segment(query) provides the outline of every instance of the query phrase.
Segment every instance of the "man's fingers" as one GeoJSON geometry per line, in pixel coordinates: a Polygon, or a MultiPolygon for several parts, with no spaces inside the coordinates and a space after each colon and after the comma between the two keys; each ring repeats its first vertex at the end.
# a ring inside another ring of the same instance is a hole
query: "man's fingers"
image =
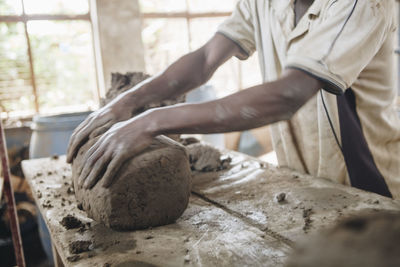
{"type": "MultiPolygon", "coordinates": [[[[91,146],[86,152],[84,156],[82,157],[81,161],[85,163],[87,163],[94,153],[101,147],[105,140],[104,136],[100,138],[96,141],[96,143],[91,146]]],[[[82,170],[82,169],[78,169],[77,173],[78,173],[79,176],[82,170]]],[[[83,168],[83,166],[81,167],[83,168]]]]}
{"type": "Polygon", "coordinates": [[[118,171],[122,165],[125,161],[125,157],[121,155],[117,155],[119,156],[114,157],[108,166],[106,171],[103,177],[104,181],[103,182],[103,187],[107,187],[106,188],[110,186],[116,177],[115,176],[118,171]]]}
{"type": "Polygon", "coordinates": [[[73,159],[76,155],[80,147],[86,142],[90,135],[93,130],[94,129],[98,128],[105,124],[109,123],[112,120],[109,118],[98,118],[92,117],[84,121],[84,125],[81,126],[79,130],[75,130],[75,131],[69,145],[67,157],[67,163],[71,163],[73,159]]]}
{"type": "Polygon", "coordinates": [[[109,162],[110,162],[111,158],[111,153],[104,153],[100,160],[98,160],[92,169],[89,175],[83,185],[83,186],[85,189],[89,189],[93,187],[101,177],[101,175],[103,171],[106,167],[109,162]]]}
{"type": "Polygon", "coordinates": [[[83,134],[79,134],[71,144],[69,148],[70,148],[67,155],[67,163],[72,163],[73,160],[76,156],[80,147],[88,140],[88,136],[83,134]]]}
{"type": "Polygon", "coordinates": [[[85,166],[82,169],[80,173],[78,172],[79,177],[78,180],[78,185],[81,186],[82,186],[89,175],[94,165],[101,160],[102,155],[103,157],[104,151],[100,146],[89,158],[88,156],[87,160],[83,161],[85,166]]]}
{"type": "Polygon", "coordinates": [[[102,139],[104,138],[100,138],[100,139],[96,141],[97,142],[93,144],[86,152],[86,153],[82,159],[83,162],[87,162],[92,155],[93,154],[97,151],[102,144],[104,140],[102,139]]]}
{"type": "Polygon", "coordinates": [[[112,120],[111,122],[110,120],[109,122],[102,126],[101,126],[91,132],[93,133],[90,134],[90,138],[94,138],[106,132],[113,124],[112,120]]]}
{"type": "Polygon", "coordinates": [[[104,187],[108,187],[113,183],[116,178],[115,176],[122,165],[123,164],[124,164],[127,159],[135,156],[142,151],[147,147],[148,147],[148,142],[144,142],[139,145],[133,148],[129,148],[129,153],[126,152],[126,150],[122,151],[117,151],[118,154],[114,157],[107,168],[107,169],[102,179],[104,179],[103,186],[104,187]]]}
{"type": "Polygon", "coordinates": [[[80,132],[83,128],[87,126],[93,119],[93,115],[91,114],[82,122],[74,129],[74,133],[80,132]]]}
{"type": "Polygon", "coordinates": [[[67,153],[67,162],[70,163],[72,162],[73,158],[75,155],[75,150],[76,144],[78,141],[79,143],[78,138],[81,138],[81,130],[85,128],[92,121],[92,117],[89,117],[81,123],[74,131],[69,141],[67,153]]]}

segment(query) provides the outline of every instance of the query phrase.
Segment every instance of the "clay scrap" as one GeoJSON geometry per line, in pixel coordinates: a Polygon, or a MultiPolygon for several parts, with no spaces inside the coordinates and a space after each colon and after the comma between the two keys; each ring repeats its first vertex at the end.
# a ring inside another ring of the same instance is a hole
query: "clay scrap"
{"type": "Polygon", "coordinates": [[[227,168],[230,164],[231,160],[229,157],[223,158],[221,152],[217,149],[209,145],[201,143],[193,143],[186,146],[187,150],[188,150],[191,169],[192,171],[205,172],[213,172],[223,170],[227,168]]]}
{"type": "Polygon", "coordinates": [[[77,241],[71,242],[69,245],[69,252],[72,254],[78,254],[89,251],[92,244],[92,242],[91,241],[83,240],[79,240],[77,241]]]}
{"type": "Polygon", "coordinates": [[[83,226],[83,224],[79,219],[74,216],[70,214],[66,215],[68,216],[63,217],[63,218],[60,222],[60,224],[64,226],[64,228],[68,230],[68,229],[72,229],[79,228],[83,226]]]}
{"type": "Polygon", "coordinates": [[[400,266],[400,247],[398,243],[400,239],[400,214],[380,211],[376,211],[368,214],[363,214],[346,219],[340,222],[333,228],[319,234],[309,240],[305,240],[303,244],[298,245],[293,254],[289,259],[286,265],[288,267],[310,266],[308,267],[324,266],[330,267],[337,266],[362,266],[366,267],[389,266],[400,266]]]}

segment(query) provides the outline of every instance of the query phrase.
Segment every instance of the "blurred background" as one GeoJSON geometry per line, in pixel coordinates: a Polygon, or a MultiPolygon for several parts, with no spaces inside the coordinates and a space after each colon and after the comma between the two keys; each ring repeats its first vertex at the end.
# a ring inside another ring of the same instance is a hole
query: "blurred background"
{"type": "MultiPolygon", "coordinates": [[[[230,15],[238,0],[49,0],[0,0],[0,117],[6,125],[6,134],[14,188],[16,192],[18,210],[27,258],[31,266],[44,266],[43,261],[46,257],[38,239],[37,212],[20,167],[21,160],[65,153],[70,134],[89,112],[97,109],[111,82],[111,73],[140,71],[153,75],[163,70],[181,56],[202,46],[215,32],[219,24],[230,15]]],[[[220,68],[206,85],[190,93],[187,98],[189,102],[205,101],[225,96],[261,82],[257,52],[249,59],[243,62],[233,58],[220,68]]],[[[218,147],[236,150],[261,158],[276,165],[276,158],[272,149],[268,126],[249,131],[217,135],[197,136],[218,147]]],[[[5,262],[7,256],[12,261],[12,248],[4,202],[0,202],[0,266],[11,266],[12,262],[5,262]]],[[[47,258],[51,258],[50,252],[46,250],[47,258]]],[[[399,49],[392,56],[398,57],[399,49]]]]}
{"type": "MultiPolygon", "coordinates": [[[[36,114],[49,115],[94,110],[98,108],[99,100],[109,87],[112,72],[144,71],[151,75],[158,73],[184,54],[200,47],[214,34],[219,24],[231,14],[237,0],[163,0],[67,0],[0,0],[0,99],[1,117],[11,124],[30,119],[36,114]]],[[[256,52],[248,61],[240,61],[235,58],[230,60],[216,72],[208,84],[212,88],[203,94],[197,94],[198,101],[202,101],[225,96],[242,89],[257,84],[261,79],[256,52]]],[[[259,156],[272,151],[267,128],[263,128],[243,134],[237,133],[227,134],[217,145],[259,156]]]]}
{"type": "MultiPolygon", "coordinates": [[[[94,109],[98,103],[98,97],[103,94],[95,76],[100,74],[96,60],[105,61],[119,51],[110,49],[107,54],[99,55],[104,59],[96,58],[96,49],[93,32],[93,26],[89,2],[85,0],[0,0],[0,42],[1,48],[0,85],[2,116],[14,117],[31,116],[36,113],[47,114],[94,109]]],[[[131,10],[120,10],[120,14],[113,14],[118,21],[124,16],[128,16],[124,22],[118,25],[109,25],[116,39],[120,35],[131,35],[121,39],[130,39],[133,43],[125,43],[127,49],[142,49],[143,53],[135,51],[139,58],[133,58],[132,71],[144,70],[150,74],[158,73],[182,55],[203,45],[215,32],[217,27],[233,10],[236,0],[223,0],[219,1],[205,0],[177,0],[173,1],[149,0],[125,1],[131,10]],[[131,23],[140,18],[140,23],[131,23]]],[[[210,82],[217,90],[217,97],[225,96],[243,87],[247,87],[261,81],[255,56],[244,62],[232,59],[216,73],[210,82]]],[[[101,3],[105,2],[105,9],[119,10],[123,1],[98,1],[96,8],[101,9],[101,3]]],[[[112,10],[99,10],[95,18],[102,24],[100,15],[108,16],[108,23],[113,23],[110,14],[101,14],[112,10]]],[[[108,25],[96,25],[102,30],[108,25]]],[[[109,87],[107,76],[105,88],[109,87]]]]}
{"type": "MultiPolygon", "coordinates": [[[[231,14],[237,0],[177,0],[173,1],[149,0],[134,1],[124,0],[111,1],[99,0],[0,0],[0,99],[1,117],[11,124],[19,123],[31,119],[35,114],[48,115],[94,110],[98,107],[99,98],[103,96],[110,85],[111,72],[144,71],[152,75],[161,71],[174,61],[184,54],[200,47],[214,34],[219,24],[231,14]]],[[[240,61],[235,58],[230,60],[218,70],[208,84],[212,88],[203,94],[197,94],[199,102],[217,97],[222,97],[244,88],[257,84],[261,81],[257,59],[257,52],[248,61],[240,61]]],[[[256,131],[249,136],[260,136],[260,143],[244,152],[259,156],[271,149],[270,142],[262,137],[269,133],[265,129],[256,131]]],[[[218,138],[218,146],[239,149],[241,136],[238,132],[218,138]]]]}

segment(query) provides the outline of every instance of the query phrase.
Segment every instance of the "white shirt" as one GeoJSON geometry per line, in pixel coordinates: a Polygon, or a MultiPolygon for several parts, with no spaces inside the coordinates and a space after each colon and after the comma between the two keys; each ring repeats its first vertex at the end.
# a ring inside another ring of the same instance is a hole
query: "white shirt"
{"type": "Polygon", "coordinates": [[[382,180],[383,188],[386,184],[394,198],[400,198],[400,120],[397,113],[395,100],[397,95],[394,51],[396,26],[395,5],[394,0],[316,0],[295,27],[294,0],[243,0],[238,2],[237,6],[231,17],[220,25],[218,32],[237,43],[244,51],[239,59],[245,59],[257,50],[264,83],[278,79],[285,68],[297,68],[323,81],[324,89],[305,104],[293,117],[289,122],[281,122],[270,126],[274,148],[277,153],[279,165],[288,167],[343,184],[351,184],[359,188],[372,191],[379,187],[373,181],[382,180]]]}

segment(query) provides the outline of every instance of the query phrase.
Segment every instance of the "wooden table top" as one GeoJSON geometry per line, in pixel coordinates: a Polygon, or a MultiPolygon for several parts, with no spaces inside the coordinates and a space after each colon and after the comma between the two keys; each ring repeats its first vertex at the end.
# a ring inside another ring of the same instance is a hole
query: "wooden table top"
{"type": "Polygon", "coordinates": [[[295,243],[309,234],[330,226],[339,218],[367,210],[400,210],[400,202],[342,185],[335,184],[327,180],[300,174],[291,170],[274,167],[241,153],[227,151],[223,154],[232,158],[231,166],[228,170],[211,173],[197,173],[193,178],[193,188],[189,206],[183,215],[176,223],[146,230],[123,232],[114,231],[88,218],[84,212],[78,209],[74,194],[71,190],[71,166],[65,163],[65,157],[28,160],[22,163],[24,173],[32,189],[35,199],[51,233],[52,239],[65,266],[247,266],[282,266],[295,243]],[[91,226],[83,231],[76,229],[65,229],[59,222],[67,215],[72,215],[91,226]],[[91,241],[90,251],[77,254],[70,253],[70,244],[77,241],[91,241]]]}

